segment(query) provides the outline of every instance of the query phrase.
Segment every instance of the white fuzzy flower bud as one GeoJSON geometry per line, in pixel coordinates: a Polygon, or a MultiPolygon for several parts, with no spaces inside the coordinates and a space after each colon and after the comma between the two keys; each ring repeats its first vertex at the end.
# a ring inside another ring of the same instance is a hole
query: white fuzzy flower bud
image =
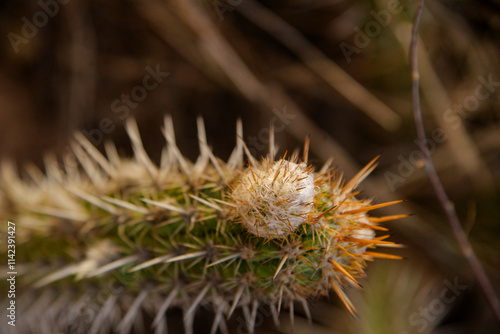
{"type": "Polygon", "coordinates": [[[312,170],[303,163],[299,164],[283,160],[270,166],[266,162],[248,169],[243,175],[232,195],[238,201],[238,211],[241,221],[250,232],[258,236],[268,238],[283,238],[287,236],[308,220],[308,216],[311,211],[315,194],[314,176],[312,170]]]}

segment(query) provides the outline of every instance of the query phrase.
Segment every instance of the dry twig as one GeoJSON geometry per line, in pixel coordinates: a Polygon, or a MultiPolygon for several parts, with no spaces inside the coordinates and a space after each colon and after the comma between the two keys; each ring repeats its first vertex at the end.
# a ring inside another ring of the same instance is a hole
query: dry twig
{"type": "MultiPolygon", "coordinates": [[[[425,159],[426,170],[433,188],[443,208],[450,223],[453,232],[459,244],[459,246],[468,262],[483,292],[498,323],[500,323],[500,303],[491,283],[484,269],[476,255],[459,220],[453,204],[449,199],[439,178],[433,163],[429,149],[424,145],[423,152],[425,159]]],[[[417,33],[422,13],[425,0],[419,0],[417,4],[417,10],[414,18],[411,36],[410,55],[412,82],[412,105],[418,139],[423,143],[427,142],[422,116],[420,101],[419,86],[420,82],[418,66],[417,47],[417,33]]]]}

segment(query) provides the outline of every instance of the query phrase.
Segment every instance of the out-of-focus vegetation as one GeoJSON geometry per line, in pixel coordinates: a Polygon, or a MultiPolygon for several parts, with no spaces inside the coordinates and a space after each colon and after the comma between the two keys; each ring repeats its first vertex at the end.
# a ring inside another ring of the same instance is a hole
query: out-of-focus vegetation
{"type": "MultiPolygon", "coordinates": [[[[403,0],[357,1],[300,0],[257,2],[252,0],[94,1],[73,0],[61,5],[55,1],[3,1],[0,5],[0,158],[14,158],[20,166],[29,161],[42,165],[45,152],[63,156],[74,131],[83,131],[102,149],[104,139],[114,140],[125,153],[131,151],[124,129],[125,116],[137,118],[146,148],[158,160],[165,141],[159,130],[165,113],[173,116],[179,149],[191,160],[197,157],[196,115],[204,116],[208,139],[217,156],[227,159],[234,145],[236,119],[243,119],[245,141],[256,155],[266,154],[269,124],[274,122],[280,153],[301,146],[305,135],[311,135],[311,158],[319,167],[331,156],[349,178],[375,156],[381,154],[380,166],[362,186],[364,196],[372,196],[378,202],[401,198],[408,201],[384,213],[415,213],[412,217],[387,224],[394,233],[394,239],[409,246],[395,252],[408,258],[404,261],[381,260],[370,265],[364,293],[352,292],[360,317],[353,320],[337,299],[311,301],[315,333],[492,333],[498,330],[468,267],[464,261],[425,174],[410,108],[409,37],[416,2],[403,0]],[[443,294],[443,290],[456,283],[467,287],[443,294]],[[156,71],[157,83],[144,77],[156,71]]],[[[496,288],[500,281],[500,78],[500,3],[494,0],[482,1],[427,1],[420,30],[420,69],[424,116],[435,164],[473,245],[496,288]]],[[[263,316],[263,324],[256,329],[258,333],[278,333],[270,318],[263,316]]],[[[305,319],[297,318],[295,334],[312,331],[305,319]]],[[[282,332],[290,326],[287,315],[282,314],[282,332]]],[[[210,323],[210,313],[201,319],[210,323]]]]}

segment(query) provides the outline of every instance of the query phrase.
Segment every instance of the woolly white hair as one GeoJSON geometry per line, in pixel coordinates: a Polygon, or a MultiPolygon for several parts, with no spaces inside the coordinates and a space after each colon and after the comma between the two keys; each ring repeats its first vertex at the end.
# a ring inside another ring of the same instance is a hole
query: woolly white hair
{"type": "Polygon", "coordinates": [[[314,174],[304,163],[298,164],[293,162],[282,160],[271,165],[266,161],[250,168],[242,177],[239,184],[231,195],[239,202],[238,209],[241,221],[250,232],[260,237],[273,238],[284,238],[294,231],[297,227],[306,222],[313,205],[313,200],[316,193],[314,182],[314,174]]]}

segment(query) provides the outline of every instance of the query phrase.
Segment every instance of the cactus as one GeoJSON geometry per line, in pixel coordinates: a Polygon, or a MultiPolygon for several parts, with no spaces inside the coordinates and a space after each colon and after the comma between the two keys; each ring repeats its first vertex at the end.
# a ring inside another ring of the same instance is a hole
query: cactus
{"type": "Polygon", "coordinates": [[[288,307],[293,321],[294,305],[300,305],[310,318],[308,302],[334,290],[350,313],[356,311],[343,290],[347,285],[359,287],[358,279],[364,276],[365,263],[377,257],[400,258],[371,251],[376,246],[399,247],[382,236],[375,236],[375,230],[388,231],[377,223],[406,216],[369,217],[368,211],[397,203],[371,204],[370,200],[358,199],[354,188],[377,166],[375,158],[346,184],[341,174],[326,165],[318,171],[308,164],[308,139],[305,144],[302,160],[295,154],[275,160],[274,137],[271,130],[269,155],[260,161],[252,156],[242,139],[242,124],[237,124],[237,144],[227,163],[215,157],[207,145],[203,121],[198,119],[200,155],[194,164],[183,157],[176,145],[172,121],[166,116],[164,131],[167,144],[163,152],[160,166],[155,165],[144,150],[135,121],[129,118],[126,125],[135,153],[133,159],[120,158],[114,145],[106,142],[104,156],[81,134],[76,134],[76,142],[72,144],[74,155],[65,156],[63,165],[47,157],[45,174],[31,165],[26,168],[27,178],[20,178],[12,164],[4,164],[1,170],[0,217],[16,223],[18,290],[24,292],[18,301],[22,322],[17,323],[19,332],[73,333],[146,332],[164,333],[166,329],[166,311],[176,307],[183,310],[185,333],[192,333],[196,311],[203,306],[212,309],[214,316],[211,332],[228,332],[226,321],[238,308],[244,314],[248,332],[254,332],[256,314],[259,307],[268,307],[276,323],[282,307],[288,307]]]}

